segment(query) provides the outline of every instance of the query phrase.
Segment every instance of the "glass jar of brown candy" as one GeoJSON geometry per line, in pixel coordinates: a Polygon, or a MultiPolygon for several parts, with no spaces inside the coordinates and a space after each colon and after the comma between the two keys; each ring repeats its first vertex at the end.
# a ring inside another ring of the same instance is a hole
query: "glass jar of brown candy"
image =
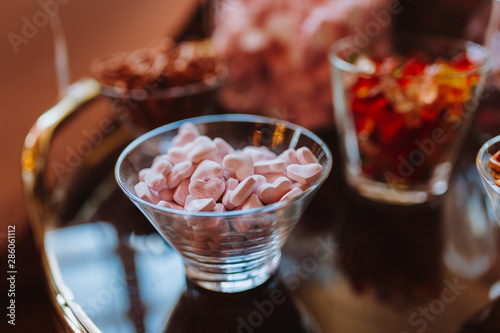
{"type": "Polygon", "coordinates": [[[169,38],[163,38],[133,52],[122,52],[97,58],[91,65],[91,73],[102,85],[102,93],[111,98],[113,110],[117,112],[121,118],[133,127],[140,134],[162,125],[179,120],[212,113],[217,90],[224,82],[227,75],[227,68],[223,59],[216,56],[209,40],[193,41],[187,41],[176,44],[169,38]]]}

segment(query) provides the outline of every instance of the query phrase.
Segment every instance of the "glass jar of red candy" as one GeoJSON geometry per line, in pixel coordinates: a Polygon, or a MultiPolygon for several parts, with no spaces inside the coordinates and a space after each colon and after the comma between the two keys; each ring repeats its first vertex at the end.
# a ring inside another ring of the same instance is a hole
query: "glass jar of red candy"
{"type": "Polygon", "coordinates": [[[354,37],[340,40],[332,46],[330,57],[333,69],[334,101],[336,122],[343,144],[346,180],[362,195],[375,200],[400,204],[412,204],[425,202],[446,192],[452,166],[480,99],[480,95],[490,62],[486,49],[471,42],[442,37],[405,36],[385,37],[367,41],[354,37]]]}

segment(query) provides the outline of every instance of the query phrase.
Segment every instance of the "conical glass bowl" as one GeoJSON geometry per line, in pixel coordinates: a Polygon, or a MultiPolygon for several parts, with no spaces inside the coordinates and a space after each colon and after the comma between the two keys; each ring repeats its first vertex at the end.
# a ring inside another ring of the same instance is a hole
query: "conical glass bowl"
{"type": "Polygon", "coordinates": [[[321,139],[306,129],[284,121],[259,116],[230,114],[193,118],[163,126],[145,134],[134,141],[123,151],[118,160],[115,171],[117,181],[122,190],[145,215],[165,240],[169,243],[183,256],[187,278],[196,284],[210,290],[226,292],[238,292],[253,288],[263,283],[276,271],[280,261],[281,249],[289,234],[317,190],[327,177],[331,169],[332,160],[330,151],[321,139]],[[202,135],[212,138],[219,137],[225,140],[236,149],[250,145],[267,147],[278,154],[289,148],[309,147],[323,167],[322,175],[312,186],[299,196],[292,199],[253,209],[229,211],[221,213],[209,212],[195,213],[161,207],[141,199],[135,194],[134,185],[138,183],[138,172],[143,169],[149,167],[156,156],[167,152],[180,126],[187,121],[194,123],[202,135]]]}

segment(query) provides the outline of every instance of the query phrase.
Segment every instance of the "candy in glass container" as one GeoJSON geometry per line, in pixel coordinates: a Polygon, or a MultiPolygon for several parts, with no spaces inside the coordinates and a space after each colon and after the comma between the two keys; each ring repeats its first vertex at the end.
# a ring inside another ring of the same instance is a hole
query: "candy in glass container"
{"type": "Polygon", "coordinates": [[[343,145],[346,177],[350,185],[363,195],[374,200],[400,204],[411,204],[425,202],[446,192],[452,167],[479,101],[485,78],[489,68],[490,58],[485,48],[471,42],[442,37],[404,36],[379,37],[366,45],[360,45],[355,38],[343,39],[333,45],[330,57],[333,75],[335,116],[343,145]]]}

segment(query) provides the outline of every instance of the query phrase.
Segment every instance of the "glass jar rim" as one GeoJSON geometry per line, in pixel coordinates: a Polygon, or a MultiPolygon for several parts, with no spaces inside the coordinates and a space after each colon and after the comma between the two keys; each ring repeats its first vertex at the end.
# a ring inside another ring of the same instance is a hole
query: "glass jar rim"
{"type": "Polygon", "coordinates": [[[147,90],[146,87],[123,88],[111,85],[101,84],[101,94],[112,98],[133,99],[144,99],[148,98],[156,99],[175,98],[191,96],[213,90],[219,88],[225,84],[228,73],[228,69],[226,65],[223,65],[221,71],[215,75],[215,82],[208,84],[205,82],[200,81],[191,83],[183,86],[176,86],[164,88],[147,90]]]}
{"type": "MultiPolygon", "coordinates": [[[[339,53],[348,49],[352,48],[360,51],[369,49],[369,45],[374,41],[381,40],[394,40],[400,43],[407,43],[416,42],[422,44],[435,45],[440,42],[444,42],[450,45],[462,46],[461,49],[465,50],[469,50],[481,56],[482,60],[474,69],[467,70],[457,73],[441,74],[434,76],[434,78],[443,79],[449,79],[487,73],[491,69],[492,63],[490,52],[483,46],[471,41],[444,35],[435,35],[404,32],[400,32],[390,36],[384,36],[376,37],[369,41],[368,45],[361,47],[357,47],[354,40],[357,35],[351,35],[338,40],[329,47],[329,61],[332,66],[343,71],[361,75],[380,77],[396,77],[392,72],[386,73],[368,73],[359,68],[341,57],[339,53]]],[[[419,80],[429,80],[428,75],[404,75],[400,77],[419,80]]]]}

